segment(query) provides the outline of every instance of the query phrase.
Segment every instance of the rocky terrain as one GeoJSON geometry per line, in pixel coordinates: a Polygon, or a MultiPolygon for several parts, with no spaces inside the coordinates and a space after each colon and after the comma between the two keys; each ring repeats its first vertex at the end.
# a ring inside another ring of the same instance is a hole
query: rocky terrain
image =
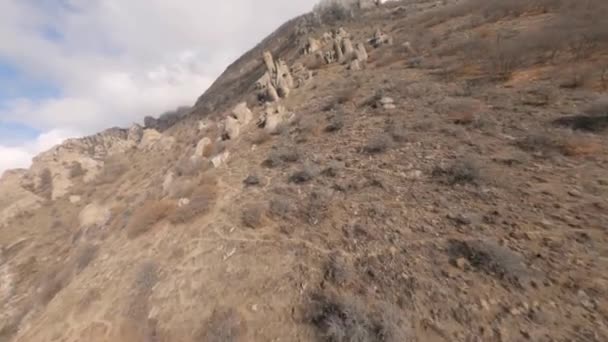
{"type": "Polygon", "coordinates": [[[232,64],[192,106],[127,129],[113,128],[90,137],[70,140],[36,157],[30,169],[6,171],[0,180],[0,341],[471,341],[607,341],[608,337],[608,51],[607,4],[602,1],[513,0],[405,1],[348,7],[333,4],[289,21],[232,64]]]}

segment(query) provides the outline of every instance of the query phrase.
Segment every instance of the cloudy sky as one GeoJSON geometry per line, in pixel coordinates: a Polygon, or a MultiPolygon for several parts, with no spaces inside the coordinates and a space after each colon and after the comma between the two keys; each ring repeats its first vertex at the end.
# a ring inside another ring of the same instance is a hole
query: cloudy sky
{"type": "Polygon", "coordinates": [[[156,115],[182,105],[190,105],[230,63],[285,21],[312,8],[316,0],[39,0],[0,0],[0,174],[4,169],[28,166],[32,157],[66,138],[90,134],[111,126],[127,126],[134,122],[139,122],[147,115],[156,115]]]}

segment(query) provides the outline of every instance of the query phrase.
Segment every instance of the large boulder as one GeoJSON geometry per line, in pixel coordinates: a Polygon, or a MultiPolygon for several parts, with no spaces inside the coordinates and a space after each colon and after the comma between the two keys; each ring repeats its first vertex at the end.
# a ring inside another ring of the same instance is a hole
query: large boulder
{"type": "Polygon", "coordinates": [[[247,102],[244,102],[237,104],[232,111],[233,116],[243,125],[246,125],[250,123],[253,118],[253,115],[251,111],[247,106],[247,102]]]}
{"type": "Polygon", "coordinates": [[[142,138],[138,146],[139,149],[148,150],[156,149],[161,150],[165,150],[171,148],[172,144],[173,144],[175,139],[172,137],[166,136],[159,132],[154,129],[145,129],[143,132],[142,138]]]}
{"type": "Polygon", "coordinates": [[[193,158],[200,158],[204,156],[206,151],[212,144],[211,138],[205,137],[198,142],[194,153],[192,157],[193,158]]]}
{"type": "Polygon", "coordinates": [[[237,119],[231,116],[227,116],[225,120],[224,125],[224,132],[222,136],[224,140],[234,139],[238,137],[240,133],[240,129],[241,125],[237,119]]]}

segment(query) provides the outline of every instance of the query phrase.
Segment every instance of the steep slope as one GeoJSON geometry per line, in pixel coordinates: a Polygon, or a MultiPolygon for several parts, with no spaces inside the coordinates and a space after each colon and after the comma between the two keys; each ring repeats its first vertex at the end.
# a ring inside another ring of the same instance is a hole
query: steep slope
{"type": "Polygon", "coordinates": [[[111,130],[93,138],[69,142],[38,158],[31,170],[8,173],[0,184],[15,200],[0,200],[0,209],[13,206],[0,229],[0,341],[603,341],[608,339],[608,184],[606,79],[608,67],[607,40],[594,20],[607,6],[562,8],[557,1],[499,3],[472,1],[399,1],[363,11],[311,14],[292,20],[230,66],[196,104],[191,114],[161,133],[151,130],[111,130]],[[586,34],[562,35],[564,45],[538,44],[564,25],[564,10],[574,22],[582,14],[585,24],[565,26],[586,34]],[[88,167],[72,172],[72,161],[91,159],[95,167],[88,167]],[[579,41],[590,32],[595,32],[594,45],[579,41]],[[12,205],[24,201],[27,212],[12,205]],[[275,90],[279,101],[269,101],[275,90]]]}

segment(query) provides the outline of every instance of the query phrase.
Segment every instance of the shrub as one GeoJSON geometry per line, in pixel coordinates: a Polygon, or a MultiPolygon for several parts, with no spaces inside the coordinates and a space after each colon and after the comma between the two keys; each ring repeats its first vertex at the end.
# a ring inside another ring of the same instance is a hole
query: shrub
{"type": "Polygon", "coordinates": [[[379,134],[371,138],[364,147],[363,151],[369,154],[379,154],[384,152],[389,149],[393,144],[393,140],[388,134],[384,133],[383,134],[379,134]]]}
{"type": "Polygon", "coordinates": [[[94,245],[88,243],[83,246],[77,249],[76,253],[75,262],[76,272],[79,273],[83,271],[96,257],[98,251],[98,247],[94,245]]]}
{"type": "Polygon", "coordinates": [[[350,342],[354,341],[377,342],[393,342],[409,340],[405,335],[400,325],[400,316],[387,305],[380,310],[376,310],[355,297],[349,295],[319,292],[312,294],[305,312],[306,320],[317,329],[319,341],[336,342],[350,342]]]}
{"type": "Polygon", "coordinates": [[[446,168],[438,167],[433,170],[433,176],[441,179],[449,185],[464,184],[476,184],[480,177],[480,172],[476,162],[468,158],[458,159],[446,168]]]}
{"type": "Polygon", "coordinates": [[[192,221],[198,217],[205,215],[214,207],[216,198],[217,196],[215,184],[204,184],[195,190],[189,204],[176,209],[172,213],[169,218],[170,222],[174,224],[184,224],[192,221]]]}
{"type": "Polygon", "coordinates": [[[118,178],[128,171],[129,168],[128,163],[124,156],[115,155],[109,157],[104,161],[104,165],[101,171],[97,176],[96,181],[95,180],[96,185],[101,185],[114,183],[118,178]]]}
{"type": "Polygon", "coordinates": [[[38,294],[38,299],[42,305],[48,304],[64,287],[68,285],[71,280],[72,276],[72,270],[67,267],[56,267],[44,275],[42,279],[38,294]]]}
{"type": "Polygon", "coordinates": [[[78,161],[74,161],[70,164],[69,171],[69,177],[73,179],[76,178],[83,176],[86,172],[82,167],[81,163],[77,162],[78,161]]]}
{"type": "Polygon", "coordinates": [[[167,201],[162,201],[148,200],[142,204],[139,208],[137,208],[131,217],[126,229],[128,238],[135,238],[149,231],[155,224],[169,216],[174,211],[175,207],[173,204],[167,201]]]}
{"type": "Polygon", "coordinates": [[[246,227],[253,228],[258,228],[262,226],[265,209],[264,205],[258,204],[250,204],[246,205],[242,212],[241,217],[242,222],[246,227]]]}
{"type": "Polygon", "coordinates": [[[41,196],[46,199],[51,199],[53,191],[53,177],[51,171],[47,168],[42,170],[39,176],[39,184],[37,188],[37,192],[41,196]]]}
{"type": "Polygon", "coordinates": [[[354,13],[353,9],[356,1],[352,0],[322,0],[314,7],[314,11],[321,19],[321,21],[329,25],[337,22],[346,20],[354,18],[354,13]]]}
{"type": "Polygon", "coordinates": [[[246,333],[247,329],[245,322],[241,315],[236,309],[232,308],[219,307],[214,309],[214,311],[204,324],[197,336],[197,341],[214,342],[236,342],[241,341],[243,335],[246,333]]]}

